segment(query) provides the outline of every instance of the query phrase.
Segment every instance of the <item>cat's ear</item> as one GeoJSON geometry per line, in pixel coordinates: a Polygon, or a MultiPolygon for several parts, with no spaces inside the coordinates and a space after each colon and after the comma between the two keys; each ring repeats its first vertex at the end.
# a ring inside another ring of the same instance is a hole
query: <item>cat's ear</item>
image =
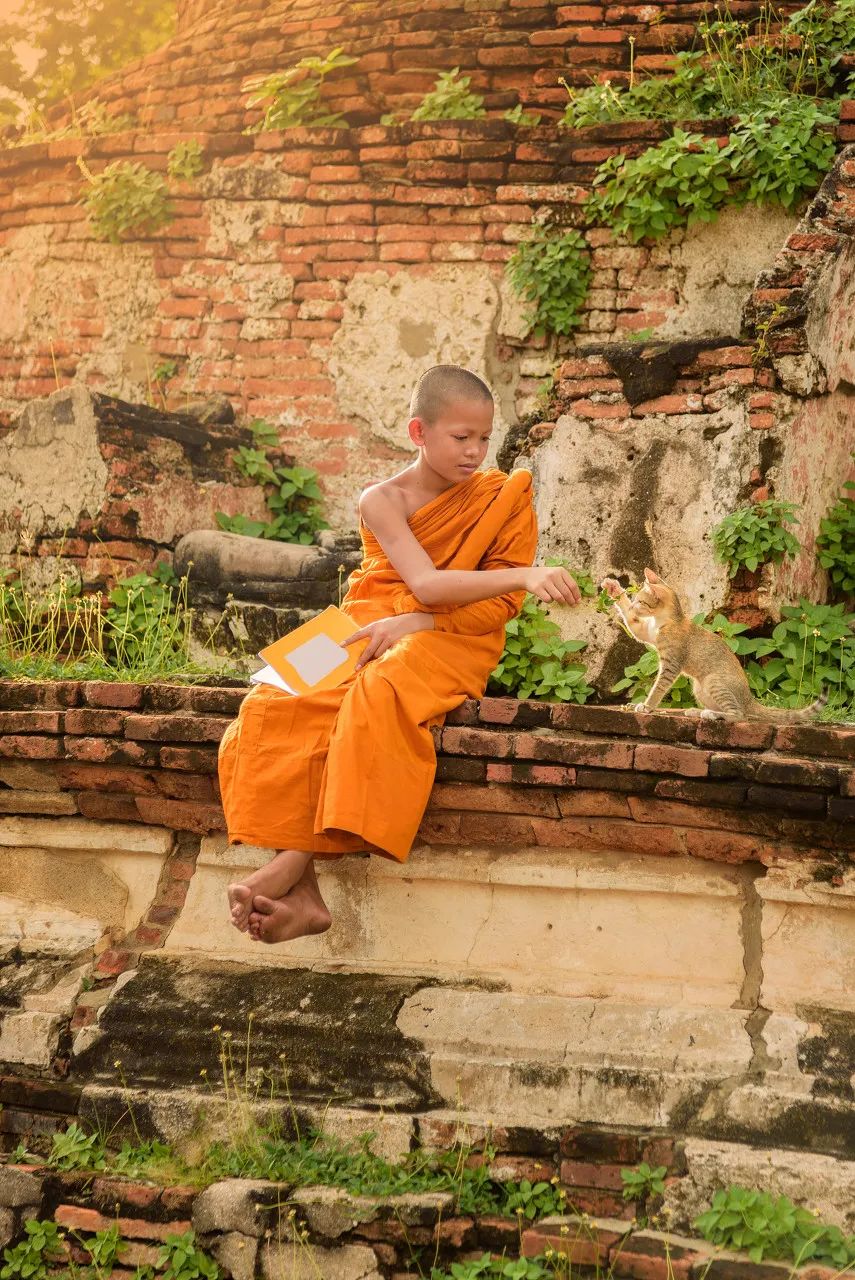
{"type": "Polygon", "coordinates": [[[655,584],[661,584],[662,580],[654,571],[649,568],[645,568],[644,573],[646,581],[652,585],[655,584]]]}

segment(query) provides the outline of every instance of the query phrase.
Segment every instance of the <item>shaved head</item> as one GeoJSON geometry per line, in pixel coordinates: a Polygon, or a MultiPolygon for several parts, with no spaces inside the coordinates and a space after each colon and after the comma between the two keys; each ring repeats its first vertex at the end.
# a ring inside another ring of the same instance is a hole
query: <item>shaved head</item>
{"type": "Polygon", "coordinates": [[[484,381],[472,372],[458,365],[444,364],[434,366],[423,373],[416,383],[410,402],[410,417],[419,419],[429,426],[453,403],[460,400],[472,400],[493,403],[492,393],[484,381]]]}

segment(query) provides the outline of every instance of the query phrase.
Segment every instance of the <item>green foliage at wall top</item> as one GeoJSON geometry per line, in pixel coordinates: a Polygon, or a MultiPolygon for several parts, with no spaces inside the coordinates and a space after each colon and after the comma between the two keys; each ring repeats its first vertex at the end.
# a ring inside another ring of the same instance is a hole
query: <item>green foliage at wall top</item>
{"type": "Polygon", "coordinates": [[[76,161],[88,182],[88,188],[79,202],[86,208],[90,222],[97,237],[118,245],[126,235],[142,236],[154,234],[174,217],[174,209],[169,199],[167,186],[162,176],[138,162],[116,161],[110,163],[99,173],[93,174],[81,156],[76,161]]]}
{"type": "MultiPolygon", "coordinates": [[[[820,523],[819,533],[816,540],[817,556],[821,565],[827,570],[834,593],[839,596],[848,596],[855,592],[855,498],[849,497],[844,493],[820,523]]],[[[855,482],[847,481],[843,486],[845,490],[855,492],[855,482]]]]}
{"type": "Polygon", "coordinates": [[[458,119],[477,119],[486,115],[483,96],[470,91],[471,76],[460,76],[460,67],[455,67],[451,71],[439,73],[433,90],[428,92],[410,117],[414,121],[453,120],[458,119]]]}
{"type": "Polygon", "coordinates": [[[331,72],[353,64],[357,59],[346,54],[340,45],[324,56],[306,56],[285,71],[252,77],[244,83],[244,89],[251,94],[247,105],[251,108],[264,106],[264,116],[244,131],[249,134],[269,130],[282,130],[303,126],[333,127],[343,123],[344,118],[341,113],[329,111],[321,97],[321,88],[324,80],[331,72]]]}

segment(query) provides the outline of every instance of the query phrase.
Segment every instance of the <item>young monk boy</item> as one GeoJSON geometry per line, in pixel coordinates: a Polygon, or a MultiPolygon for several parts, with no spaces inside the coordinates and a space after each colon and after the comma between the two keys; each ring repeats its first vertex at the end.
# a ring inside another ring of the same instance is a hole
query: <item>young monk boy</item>
{"type": "Polygon", "coordinates": [[[367,640],[353,675],[332,689],[292,696],[271,685],[255,685],[221,739],[219,773],[229,841],[277,849],[269,863],[228,889],[232,924],[254,938],[271,944],[325,931],[332,921],[315,874],[314,859],[367,850],[403,862],[407,858],[432,788],[436,764],[431,729],[467,697],[479,698],[503,651],[505,624],[518,613],[527,591],[546,602],[579,603],[579,588],[564,568],[532,567],[537,537],[529,471],[480,470],[491,437],[494,403],[488,387],[475,374],[455,365],[438,365],[421,376],[411,398],[408,432],[418,458],[400,473],[365,490],[358,503],[364,557],[340,606],[361,626],[347,643],[367,640]]]}

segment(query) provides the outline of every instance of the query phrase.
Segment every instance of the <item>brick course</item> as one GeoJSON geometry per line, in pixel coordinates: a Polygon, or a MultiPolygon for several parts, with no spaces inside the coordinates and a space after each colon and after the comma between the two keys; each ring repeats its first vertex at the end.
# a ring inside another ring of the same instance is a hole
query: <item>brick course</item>
{"type": "MultiPolygon", "coordinates": [[[[612,707],[588,707],[488,697],[460,705],[435,732],[438,759],[437,780],[420,835],[436,844],[472,840],[489,844],[588,847],[737,861],[807,856],[855,848],[852,824],[855,729],[845,726],[710,722],[672,712],[645,715],[612,707]]],[[[58,686],[0,680],[0,758],[32,760],[58,785],[62,811],[102,820],[141,822],[199,835],[223,829],[224,821],[218,797],[217,744],[248,690],[232,688],[64,682],[58,686]]],[[[164,928],[163,909],[180,905],[168,892],[188,879],[193,860],[179,855],[150,925],[164,928]]],[[[3,813],[32,813],[32,789],[3,789],[3,813]]]]}

